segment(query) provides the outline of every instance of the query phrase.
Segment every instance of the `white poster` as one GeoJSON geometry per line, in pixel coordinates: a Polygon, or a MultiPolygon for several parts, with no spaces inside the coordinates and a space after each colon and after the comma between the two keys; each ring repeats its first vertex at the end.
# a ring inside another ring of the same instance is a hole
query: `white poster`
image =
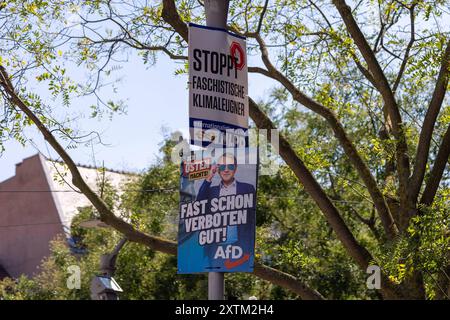
{"type": "Polygon", "coordinates": [[[245,147],[245,137],[248,127],[249,108],[248,103],[248,77],[246,55],[246,43],[245,38],[231,33],[225,30],[192,24],[189,24],[189,115],[191,144],[204,145],[212,141],[216,143],[245,147]]]}

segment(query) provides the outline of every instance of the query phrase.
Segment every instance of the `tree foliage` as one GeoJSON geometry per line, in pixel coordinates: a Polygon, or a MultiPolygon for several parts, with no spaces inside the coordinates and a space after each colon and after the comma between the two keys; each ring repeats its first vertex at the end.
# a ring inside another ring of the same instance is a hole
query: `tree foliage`
{"type": "MultiPolygon", "coordinates": [[[[281,132],[279,153],[284,165],[276,176],[261,177],[259,187],[257,248],[261,263],[255,269],[255,275],[283,287],[270,290],[269,297],[292,297],[292,292],[305,298],[343,298],[449,298],[450,276],[448,232],[449,196],[450,110],[447,91],[449,84],[450,42],[447,22],[450,14],[445,1],[372,1],[273,0],[269,1],[231,1],[227,28],[248,38],[249,72],[263,76],[274,85],[273,93],[256,101],[250,98],[250,114],[257,128],[279,128],[281,132]],[[378,293],[366,290],[364,279],[366,268],[374,263],[382,268],[382,290],[378,293]]],[[[24,126],[35,124],[75,174],[76,170],[64,148],[58,147],[62,141],[77,142],[76,135],[64,120],[57,120],[52,116],[53,105],[69,107],[72,94],[94,95],[98,102],[88,110],[95,117],[104,111],[121,111],[122,103],[112,101],[104,102],[98,94],[100,88],[109,83],[129,53],[139,53],[144,65],[152,66],[162,53],[181,65],[176,73],[181,76],[186,72],[187,22],[204,23],[204,3],[192,0],[132,1],[15,1],[1,2],[0,19],[4,26],[0,32],[5,39],[0,48],[1,84],[3,107],[0,137],[25,141],[21,133],[24,126]],[[86,69],[90,76],[88,81],[78,81],[70,77],[63,65],[71,63],[86,69]],[[47,95],[38,95],[35,86],[46,89],[47,95]],[[54,128],[59,134],[58,139],[51,139],[54,128]]],[[[122,203],[130,208],[129,224],[116,220],[111,211],[79,178],[77,188],[87,195],[103,220],[134,241],[166,253],[175,253],[173,219],[176,214],[177,195],[172,192],[136,192],[126,194],[122,203]]],[[[177,188],[178,168],[164,160],[144,174],[133,188],[144,190],[173,190],[177,188]],[[161,178],[154,181],[150,172],[161,178]]],[[[164,278],[168,283],[174,279],[174,259],[154,254],[148,260],[173,271],[164,278]]],[[[175,284],[157,290],[163,297],[185,297],[188,291],[175,284]]],[[[263,288],[254,278],[237,295],[263,288]]],[[[194,281],[190,284],[200,289],[200,282],[194,281]]]]}

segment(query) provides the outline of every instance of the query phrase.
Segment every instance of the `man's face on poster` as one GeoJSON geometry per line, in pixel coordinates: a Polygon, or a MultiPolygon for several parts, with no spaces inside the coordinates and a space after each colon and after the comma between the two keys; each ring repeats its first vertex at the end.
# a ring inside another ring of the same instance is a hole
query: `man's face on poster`
{"type": "Polygon", "coordinates": [[[234,156],[224,155],[219,159],[218,164],[218,168],[219,174],[222,180],[225,184],[231,183],[233,181],[235,173],[237,169],[237,166],[234,160],[234,156]]]}

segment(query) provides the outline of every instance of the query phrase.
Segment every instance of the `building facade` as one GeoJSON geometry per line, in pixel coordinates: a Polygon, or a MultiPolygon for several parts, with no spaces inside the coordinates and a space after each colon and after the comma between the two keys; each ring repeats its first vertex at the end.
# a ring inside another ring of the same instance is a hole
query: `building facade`
{"type": "MultiPolygon", "coordinates": [[[[31,277],[38,272],[42,260],[50,254],[50,242],[59,235],[70,241],[70,227],[72,219],[78,212],[78,208],[89,206],[90,204],[86,197],[77,190],[71,183],[71,177],[69,172],[61,163],[47,159],[43,155],[37,154],[24,160],[16,166],[16,171],[14,176],[0,183],[0,264],[1,276],[8,276],[15,278],[23,274],[31,277]]],[[[98,191],[100,184],[100,180],[108,182],[119,194],[132,175],[108,170],[100,172],[97,168],[79,166],[79,171],[87,183],[94,191],[98,191]]]]}

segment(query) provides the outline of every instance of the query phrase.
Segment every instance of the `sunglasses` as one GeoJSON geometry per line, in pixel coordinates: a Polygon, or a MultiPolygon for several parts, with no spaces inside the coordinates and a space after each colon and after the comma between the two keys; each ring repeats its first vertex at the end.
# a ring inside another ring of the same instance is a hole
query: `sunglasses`
{"type": "Polygon", "coordinates": [[[233,171],[234,171],[236,167],[235,164],[227,164],[229,165],[221,164],[223,165],[219,165],[219,171],[225,171],[228,167],[228,170],[233,171]]]}

